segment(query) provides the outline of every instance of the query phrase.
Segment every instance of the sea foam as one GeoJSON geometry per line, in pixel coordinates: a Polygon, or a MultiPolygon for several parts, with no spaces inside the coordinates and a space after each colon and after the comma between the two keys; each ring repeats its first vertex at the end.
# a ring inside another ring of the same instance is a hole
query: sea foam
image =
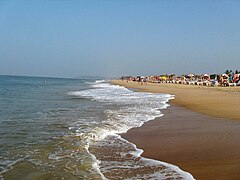
{"type": "MultiPolygon", "coordinates": [[[[171,99],[175,97],[168,94],[158,94],[139,92],[134,92],[128,89],[121,86],[116,85],[112,85],[108,83],[103,83],[100,81],[92,85],[92,89],[81,91],[76,91],[67,93],[72,96],[76,96],[86,98],[96,101],[101,102],[115,108],[104,109],[104,115],[106,116],[103,121],[97,125],[93,126],[92,130],[88,132],[89,138],[93,139],[100,140],[104,138],[108,135],[119,133],[125,133],[130,129],[134,127],[140,127],[145,122],[161,116],[163,115],[160,110],[170,106],[166,103],[171,99]]],[[[92,123],[95,121],[93,119],[88,123],[92,123]]]]}
{"type": "MultiPolygon", "coordinates": [[[[181,178],[188,179],[195,179],[188,173],[183,171],[176,166],[167,163],[149,159],[141,157],[143,150],[139,149],[133,144],[121,138],[118,134],[127,132],[130,129],[134,127],[140,127],[146,122],[155,118],[162,116],[161,109],[165,109],[169,106],[167,102],[175,97],[173,95],[165,94],[158,94],[142,92],[134,92],[124,87],[116,85],[113,85],[104,81],[96,81],[96,83],[91,84],[91,89],[80,91],[69,92],[68,94],[72,96],[76,96],[81,97],[88,98],[94,101],[100,102],[112,108],[105,108],[104,113],[105,117],[103,121],[97,125],[95,124],[88,132],[76,134],[86,141],[86,143],[91,145],[91,143],[102,141],[106,138],[110,136],[120,139],[133,145],[135,149],[129,153],[136,157],[140,157],[146,163],[158,164],[165,166],[173,172],[177,172],[181,178]]],[[[157,178],[167,178],[161,173],[155,173],[151,175],[146,175],[146,177],[157,178]]],[[[105,170],[106,172],[107,167],[104,167],[105,170]]],[[[172,177],[178,177],[177,175],[172,177]]]]}

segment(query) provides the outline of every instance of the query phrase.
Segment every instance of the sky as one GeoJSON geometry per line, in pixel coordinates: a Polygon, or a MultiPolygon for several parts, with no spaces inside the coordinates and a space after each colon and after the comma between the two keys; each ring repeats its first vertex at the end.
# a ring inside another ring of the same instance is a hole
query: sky
{"type": "Polygon", "coordinates": [[[198,0],[194,1],[188,0],[105,0],[64,0],[20,0],[0,0],[0,74],[11,75],[44,76],[56,77],[97,76],[115,77],[123,75],[152,75],[170,73],[180,74],[195,73],[222,73],[227,69],[240,70],[240,0],[234,0],[198,0]]]}

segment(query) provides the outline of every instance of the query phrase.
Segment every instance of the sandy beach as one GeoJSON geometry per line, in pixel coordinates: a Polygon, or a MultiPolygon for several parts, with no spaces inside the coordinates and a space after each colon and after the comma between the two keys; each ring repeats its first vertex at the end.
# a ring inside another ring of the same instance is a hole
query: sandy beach
{"type": "Polygon", "coordinates": [[[143,156],[162,161],[171,163],[178,166],[182,169],[191,173],[197,179],[240,179],[240,138],[240,113],[239,109],[240,105],[240,87],[223,88],[191,86],[192,85],[162,84],[154,84],[142,85],[134,82],[116,81],[112,83],[122,85],[129,88],[133,88],[138,91],[174,94],[176,98],[170,102],[171,106],[162,112],[166,115],[146,123],[142,127],[129,130],[123,137],[134,143],[140,148],[144,150],[143,156]]]}
{"type": "Polygon", "coordinates": [[[192,85],[172,84],[161,83],[159,84],[148,83],[147,85],[141,85],[136,82],[129,81],[129,82],[118,80],[113,81],[113,83],[118,84],[124,86],[128,88],[133,88],[139,91],[151,92],[158,93],[165,93],[175,95],[175,99],[171,101],[171,103],[179,105],[191,110],[197,112],[213,117],[223,118],[236,120],[240,120],[240,109],[239,111],[240,103],[240,87],[209,87],[192,85]]]}

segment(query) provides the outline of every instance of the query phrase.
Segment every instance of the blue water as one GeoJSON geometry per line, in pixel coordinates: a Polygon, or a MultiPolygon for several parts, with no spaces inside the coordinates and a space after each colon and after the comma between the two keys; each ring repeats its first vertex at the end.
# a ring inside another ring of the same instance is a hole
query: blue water
{"type": "Polygon", "coordinates": [[[161,110],[167,107],[167,101],[173,96],[164,94],[138,93],[119,86],[112,85],[105,81],[99,81],[95,79],[70,79],[35,77],[0,76],[0,179],[136,179],[140,178],[149,179],[163,179],[167,177],[191,179],[192,176],[182,171],[177,167],[161,162],[143,158],[139,158],[142,152],[133,144],[121,138],[119,134],[125,132],[133,127],[138,127],[147,121],[162,116],[161,110]]]}
{"type": "MultiPolygon", "coordinates": [[[[26,143],[26,136],[28,142],[35,142],[44,138],[48,138],[49,136],[41,132],[46,131],[52,131],[52,126],[58,124],[59,119],[54,118],[54,116],[61,116],[62,119],[67,117],[70,110],[78,109],[79,105],[76,98],[73,102],[71,97],[65,96],[66,92],[78,89],[82,90],[86,88],[81,86],[84,80],[68,79],[42,78],[30,77],[0,76],[0,124],[1,122],[0,131],[1,132],[0,141],[2,146],[0,151],[2,155],[2,149],[5,145],[10,147],[15,145],[15,143],[20,143],[18,144],[26,143]],[[58,111],[56,115],[56,110],[58,111]]],[[[63,133],[60,131],[54,131],[51,133],[63,133]]]]}

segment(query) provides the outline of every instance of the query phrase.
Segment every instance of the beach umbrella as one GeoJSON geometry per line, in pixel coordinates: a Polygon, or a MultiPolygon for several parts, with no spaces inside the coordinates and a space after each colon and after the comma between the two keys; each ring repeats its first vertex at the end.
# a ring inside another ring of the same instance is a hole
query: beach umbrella
{"type": "Polygon", "coordinates": [[[187,78],[194,79],[192,78],[196,75],[192,74],[188,74],[187,77],[187,78]]]}
{"type": "Polygon", "coordinates": [[[223,77],[230,77],[226,74],[222,74],[223,77]]]}

